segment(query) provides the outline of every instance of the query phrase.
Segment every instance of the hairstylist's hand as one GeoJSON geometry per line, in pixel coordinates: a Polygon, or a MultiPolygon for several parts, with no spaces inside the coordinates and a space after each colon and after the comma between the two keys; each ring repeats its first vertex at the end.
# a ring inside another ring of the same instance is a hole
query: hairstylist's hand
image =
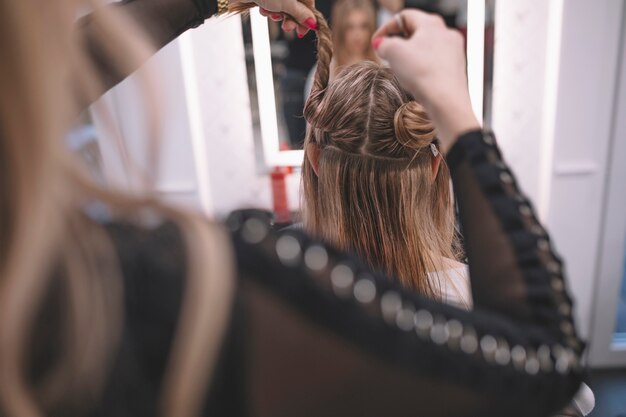
{"type": "Polygon", "coordinates": [[[386,60],[401,83],[426,108],[438,131],[438,136],[446,152],[461,133],[481,127],[472,110],[468,91],[463,38],[459,32],[447,28],[439,16],[415,10],[403,10],[398,16],[404,27],[400,27],[396,18],[392,20],[377,31],[374,36],[373,43],[377,53],[382,59],[386,60]]]}
{"type": "Polygon", "coordinates": [[[314,6],[314,0],[252,0],[258,5],[261,14],[270,18],[275,21],[283,21],[282,28],[284,31],[289,32],[296,30],[299,37],[303,37],[309,30],[317,30],[317,22],[311,10],[314,6]]]}

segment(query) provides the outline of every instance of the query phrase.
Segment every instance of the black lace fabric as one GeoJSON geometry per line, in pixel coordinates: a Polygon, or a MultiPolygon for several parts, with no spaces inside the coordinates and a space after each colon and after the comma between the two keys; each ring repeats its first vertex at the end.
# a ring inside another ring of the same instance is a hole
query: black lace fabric
{"type": "Polygon", "coordinates": [[[368,270],[358,259],[348,257],[293,230],[274,235],[259,217],[249,215],[230,218],[242,274],[242,295],[247,312],[245,359],[250,416],[320,415],[389,416],[417,415],[440,416],[548,416],[565,406],[580,384],[583,372],[579,361],[583,346],[576,335],[571,315],[571,301],[566,292],[560,259],[553,253],[547,234],[538,222],[528,201],[519,193],[514,177],[502,160],[492,135],[472,131],[461,138],[448,155],[466,241],[475,307],[470,313],[399,289],[385,277],[368,270]]]}

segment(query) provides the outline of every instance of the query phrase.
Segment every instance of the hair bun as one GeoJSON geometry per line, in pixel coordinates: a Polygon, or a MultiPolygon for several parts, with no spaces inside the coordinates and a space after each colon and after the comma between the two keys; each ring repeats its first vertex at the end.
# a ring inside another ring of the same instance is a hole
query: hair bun
{"type": "Polygon", "coordinates": [[[402,146],[417,151],[425,147],[429,146],[431,142],[435,139],[435,133],[434,126],[424,109],[423,106],[415,101],[409,101],[397,109],[394,118],[394,129],[396,137],[402,146]]]}

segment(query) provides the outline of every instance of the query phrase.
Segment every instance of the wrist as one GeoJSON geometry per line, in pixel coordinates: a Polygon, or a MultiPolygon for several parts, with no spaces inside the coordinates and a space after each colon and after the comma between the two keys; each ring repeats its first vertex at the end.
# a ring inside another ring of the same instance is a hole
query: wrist
{"type": "Polygon", "coordinates": [[[432,101],[430,106],[427,106],[427,110],[436,128],[438,137],[441,143],[442,151],[445,153],[451,148],[459,137],[464,133],[482,128],[481,122],[477,118],[472,108],[469,97],[460,97],[456,98],[450,97],[450,99],[440,99],[432,101]]]}

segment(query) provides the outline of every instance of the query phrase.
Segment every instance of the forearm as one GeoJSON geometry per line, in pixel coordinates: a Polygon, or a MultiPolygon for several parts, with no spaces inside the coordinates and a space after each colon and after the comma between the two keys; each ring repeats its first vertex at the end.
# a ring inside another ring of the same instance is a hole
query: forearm
{"type": "Polygon", "coordinates": [[[447,156],[459,209],[469,263],[474,302],[477,307],[501,312],[532,324],[542,326],[554,337],[554,343],[559,343],[578,354],[582,352],[583,345],[576,335],[572,314],[572,301],[568,293],[561,260],[555,252],[549,235],[536,216],[529,200],[519,189],[513,173],[503,160],[493,135],[476,130],[463,135],[456,143],[447,156]]]}

